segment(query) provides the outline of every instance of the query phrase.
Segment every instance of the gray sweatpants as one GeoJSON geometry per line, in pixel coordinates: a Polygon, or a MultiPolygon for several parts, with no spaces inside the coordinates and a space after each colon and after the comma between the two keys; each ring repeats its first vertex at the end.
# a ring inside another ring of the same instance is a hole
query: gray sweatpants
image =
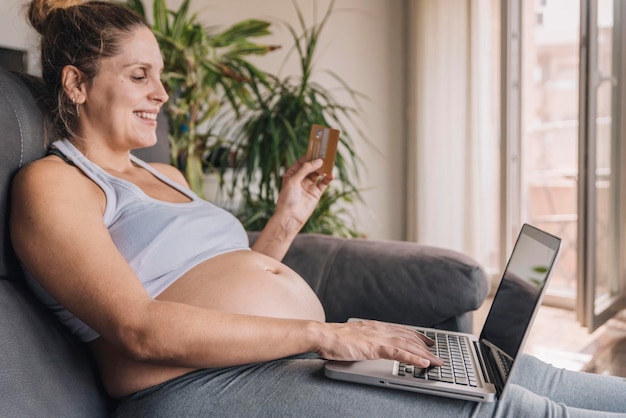
{"type": "Polygon", "coordinates": [[[292,358],[251,365],[197,371],[123,398],[114,416],[119,417],[382,417],[541,417],[626,417],[626,379],[569,371],[555,368],[524,354],[515,370],[510,383],[501,399],[493,403],[485,404],[329,380],[323,374],[324,361],[317,358],[292,358]]]}

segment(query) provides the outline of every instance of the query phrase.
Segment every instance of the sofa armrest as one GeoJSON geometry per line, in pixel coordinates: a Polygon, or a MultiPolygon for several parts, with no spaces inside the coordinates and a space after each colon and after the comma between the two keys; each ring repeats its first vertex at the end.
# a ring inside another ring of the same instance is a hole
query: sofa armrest
{"type": "MultiPolygon", "coordinates": [[[[487,278],[480,266],[472,259],[455,251],[408,242],[342,238],[318,234],[299,234],[282,262],[297,272],[308,282],[319,297],[325,309],[328,321],[342,322],[351,317],[357,317],[424,326],[434,326],[441,323],[448,323],[478,308],[486,298],[488,287],[487,278]]],[[[250,233],[252,243],[256,237],[256,233],[250,233]]],[[[467,328],[466,320],[463,328],[467,328]]]]}

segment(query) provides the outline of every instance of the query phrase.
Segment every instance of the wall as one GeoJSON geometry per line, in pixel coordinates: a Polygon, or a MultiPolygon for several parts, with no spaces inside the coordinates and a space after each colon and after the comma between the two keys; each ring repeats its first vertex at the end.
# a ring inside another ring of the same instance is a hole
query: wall
{"type": "Polygon", "coordinates": [[[38,46],[38,39],[35,32],[28,26],[23,8],[25,4],[23,0],[3,0],[0,4],[0,46],[18,49],[28,50],[29,54],[28,61],[31,72],[36,71],[38,57],[34,54],[38,46]]]}
{"type": "MultiPolygon", "coordinates": [[[[334,71],[353,88],[368,97],[363,103],[363,129],[374,147],[368,146],[360,140],[357,149],[364,163],[360,183],[363,189],[364,203],[355,207],[360,229],[372,238],[405,239],[406,173],[405,153],[404,68],[404,14],[405,0],[336,0],[334,13],[327,26],[320,41],[316,66],[320,73],[326,69],[334,71]]],[[[276,22],[273,35],[267,39],[267,43],[284,45],[281,50],[256,62],[264,70],[276,71],[280,68],[291,44],[290,34],[279,22],[288,21],[294,27],[298,27],[295,9],[291,0],[236,0],[222,1],[192,0],[192,6],[198,11],[202,21],[209,25],[223,25],[247,18],[259,18],[276,22]]],[[[3,0],[0,6],[0,45],[31,50],[29,60],[31,72],[36,72],[37,36],[27,24],[23,13],[21,0],[3,0]]],[[[309,23],[316,15],[320,19],[327,7],[329,0],[298,0],[309,23]]],[[[294,73],[297,68],[294,62],[288,62],[283,69],[283,75],[294,73]]],[[[169,0],[168,4],[173,8],[180,4],[180,0],[169,0]]],[[[152,0],[143,0],[147,7],[152,0]]]]}

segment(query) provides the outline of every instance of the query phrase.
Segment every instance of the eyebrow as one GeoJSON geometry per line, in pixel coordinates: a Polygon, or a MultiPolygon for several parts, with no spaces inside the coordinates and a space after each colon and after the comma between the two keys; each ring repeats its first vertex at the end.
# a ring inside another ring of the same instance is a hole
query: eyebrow
{"type": "MultiPolygon", "coordinates": [[[[132,61],[134,62],[131,62],[122,66],[123,69],[135,66],[140,66],[145,67],[151,69],[155,67],[154,65],[148,62],[136,61],[132,61]]],[[[161,70],[164,68],[160,66],[158,67],[161,67],[161,70]]]]}
{"type": "Polygon", "coordinates": [[[134,66],[143,66],[151,68],[154,66],[148,62],[134,61],[124,65],[123,66],[122,68],[126,68],[134,66]]]}

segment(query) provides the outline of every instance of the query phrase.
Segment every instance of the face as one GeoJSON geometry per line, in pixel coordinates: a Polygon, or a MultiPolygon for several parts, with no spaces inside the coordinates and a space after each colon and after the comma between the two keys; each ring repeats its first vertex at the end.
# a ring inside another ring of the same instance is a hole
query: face
{"type": "Polygon", "coordinates": [[[160,108],[167,101],[168,97],[160,79],[163,63],[157,42],[151,31],[145,27],[139,27],[123,44],[121,51],[117,56],[101,59],[100,69],[95,78],[83,86],[85,101],[80,105],[79,135],[91,142],[117,150],[124,150],[150,146],[156,143],[156,118],[160,108]]]}

